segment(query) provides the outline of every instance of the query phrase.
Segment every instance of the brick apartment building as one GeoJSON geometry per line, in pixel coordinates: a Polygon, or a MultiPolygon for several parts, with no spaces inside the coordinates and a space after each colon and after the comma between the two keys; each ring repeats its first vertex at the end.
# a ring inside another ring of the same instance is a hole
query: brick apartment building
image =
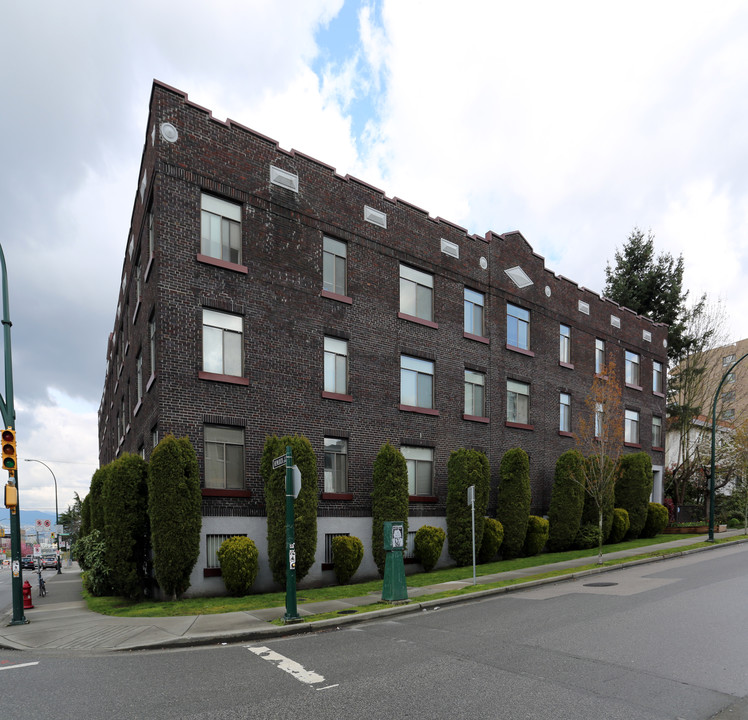
{"type": "Polygon", "coordinates": [[[502,453],[520,445],[530,456],[534,513],[547,513],[556,459],[575,444],[572,436],[598,363],[614,359],[625,384],[627,447],[651,453],[657,494],[664,461],[666,327],[641,317],[548,270],[519,232],[478,236],[377,189],[298,152],[281,150],[277,143],[230,120],[222,122],[175,89],[155,81],[115,320],[108,346],[106,380],[99,415],[100,463],[107,464],[124,451],[148,456],[166,433],[189,437],[196,450],[202,474],[203,518],[201,554],[192,576],[192,594],[222,591],[214,550],[226,535],[247,534],[257,543],[262,561],[256,588],[270,587],[260,457],[266,435],[303,434],[309,438],[319,460],[318,557],[307,581],[331,580],[329,538],[336,533],[356,534],[368,547],[359,577],[376,573],[369,549],[372,465],[385,440],[401,448],[410,472],[410,528],[445,524],[447,461],[452,450],[470,446],[488,454],[495,488],[502,453]]]}

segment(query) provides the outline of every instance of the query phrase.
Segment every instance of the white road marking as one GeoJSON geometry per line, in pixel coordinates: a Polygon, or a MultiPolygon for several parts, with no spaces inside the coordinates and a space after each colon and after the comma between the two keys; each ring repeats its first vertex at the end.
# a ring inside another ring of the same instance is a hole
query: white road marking
{"type": "Polygon", "coordinates": [[[36,662],[32,662],[20,664],[4,666],[0,666],[0,670],[5,670],[22,668],[32,666],[38,665],[39,663],[37,660],[36,662]]]}
{"type": "Polygon", "coordinates": [[[324,682],[325,678],[321,675],[312,671],[308,671],[300,664],[286,657],[263,646],[246,648],[256,655],[273,663],[280,669],[288,673],[301,682],[309,685],[324,682]]]}

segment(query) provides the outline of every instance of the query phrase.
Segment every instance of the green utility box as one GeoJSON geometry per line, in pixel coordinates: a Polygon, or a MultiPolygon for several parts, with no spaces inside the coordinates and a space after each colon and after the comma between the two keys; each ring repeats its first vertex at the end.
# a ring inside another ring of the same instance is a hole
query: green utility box
{"type": "Polygon", "coordinates": [[[386,552],[382,596],[383,601],[392,601],[407,600],[407,590],[404,567],[405,533],[405,527],[403,521],[384,521],[383,526],[383,547],[386,552]]]}

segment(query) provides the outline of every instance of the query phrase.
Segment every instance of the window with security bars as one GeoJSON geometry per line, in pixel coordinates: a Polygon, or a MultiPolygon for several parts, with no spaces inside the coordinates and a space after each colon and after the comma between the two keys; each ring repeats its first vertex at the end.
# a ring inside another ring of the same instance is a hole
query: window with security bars
{"type": "Polygon", "coordinates": [[[324,563],[331,565],[333,564],[333,539],[340,536],[346,537],[350,535],[349,533],[329,533],[325,535],[325,548],[324,563]]]}
{"type": "Polygon", "coordinates": [[[217,553],[222,543],[229,538],[239,536],[243,537],[247,535],[234,533],[235,534],[222,534],[206,535],[206,568],[220,568],[220,564],[217,555],[217,553]]]}
{"type": "Polygon", "coordinates": [[[408,531],[407,536],[407,544],[404,553],[404,559],[406,560],[415,559],[415,541],[416,531],[408,531]]]}

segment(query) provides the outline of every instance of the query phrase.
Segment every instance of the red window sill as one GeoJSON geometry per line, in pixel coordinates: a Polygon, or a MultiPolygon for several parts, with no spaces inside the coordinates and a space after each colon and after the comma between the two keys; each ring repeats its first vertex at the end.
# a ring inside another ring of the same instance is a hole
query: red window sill
{"type": "Polygon", "coordinates": [[[221,568],[204,568],[203,573],[203,577],[218,577],[222,576],[221,568]]]}
{"type": "Polygon", "coordinates": [[[571,432],[563,431],[558,431],[558,435],[564,437],[573,438],[574,436],[571,432]]]}
{"type": "Polygon", "coordinates": [[[242,377],[219,374],[200,371],[198,374],[199,379],[204,380],[247,386],[249,385],[249,379],[242,377]]]}
{"type": "Polygon", "coordinates": [[[643,388],[640,386],[635,385],[626,383],[626,388],[632,389],[641,392],[643,388]]]}
{"type": "Polygon", "coordinates": [[[409,406],[400,404],[398,407],[399,410],[406,412],[410,412],[434,416],[439,416],[440,412],[436,409],[424,408],[413,406],[409,406]]]}
{"type": "Polygon", "coordinates": [[[664,447],[657,446],[653,446],[652,449],[652,451],[664,452],[664,447]]]}
{"type": "Polygon", "coordinates": [[[326,298],[340,302],[348,304],[352,304],[353,302],[351,297],[341,295],[324,289],[320,291],[320,296],[326,298]]]}
{"type": "Polygon", "coordinates": [[[535,353],[527,349],[522,348],[514,346],[507,344],[506,349],[511,351],[531,357],[535,357],[535,353]]]}
{"type": "Polygon", "coordinates": [[[252,492],[249,490],[227,489],[211,488],[202,488],[201,493],[203,497],[227,497],[248,498],[252,497],[252,492]]]}
{"type": "Polygon", "coordinates": [[[574,364],[568,363],[563,362],[559,361],[559,366],[565,368],[569,369],[574,370],[574,364]]]}
{"type": "Polygon", "coordinates": [[[486,337],[481,336],[465,332],[463,332],[463,337],[471,340],[486,344],[490,344],[490,339],[486,337]]]}
{"type": "Polygon", "coordinates": [[[407,314],[398,312],[397,317],[404,320],[436,329],[438,329],[438,323],[407,314]]]}
{"type": "Polygon", "coordinates": [[[353,399],[351,395],[342,394],[325,391],[322,391],[321,396],[326,399],[336,400],[346,402],[352,402],[353,399]]]}
{"type": "Polygon", "coordinates": [[[505,423],[505,427],[511,428],[527,430],[534,430],[534,425],[518,423],[507,421],[505,423]]]}
{"type": "Polygon", "coordinates": [[[488,423],[491,421],[488,417],[468,415],[469,414],[463,414],[461,419],[468,421],[482,423],[488,423]]]}
{"type": "Polygon", "coordinates": [[[624,446],[627,447],[639,449],[642,447],[640,443],[636,443],[624,442],[624,446]]]}
{"type": "Polygon", "coordinates": [[[248,268],[245,266],[215,258],[201,254],[197,254],[197,261],[206,264],[240,273],[244,274],[248,274],[248,268]]]}
{"type": "Polygon", "coordinates": [[[409,502],[416,503],[438,503],[438,497],[434,496],[417,496],[409,495],[409,502]]]}
{"type": "Polygon", "coordinates": [[[322,500],[332,500],[351,501],[355,498],[352,493],[342,493],[324,492],[320,495],[322,500]]]}

